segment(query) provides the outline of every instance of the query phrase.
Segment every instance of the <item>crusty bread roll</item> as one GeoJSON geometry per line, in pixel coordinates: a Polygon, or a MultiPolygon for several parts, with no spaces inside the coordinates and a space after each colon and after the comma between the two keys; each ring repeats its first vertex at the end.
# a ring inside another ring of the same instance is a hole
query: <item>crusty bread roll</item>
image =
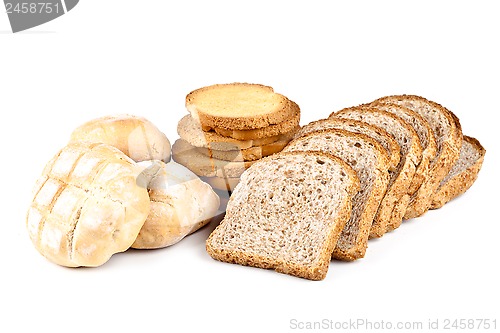
{"type": "Polygon", "coordinates": [[[193,173],[183,166],[173,161],[166,164],[159,161],[146,161],[138,163],[144,168],[143,175],[150,181],[147,185],[151,202],[151,209],[149,215],[132,247],[139,249],[163,248],[177,243],[185,237],[210,222],[211,218],[215,216],[219,207],[219,198],[210,185],[202,181],[193,173]]]}
{"type": "Polygon", "coordinates": [[[150,201],[146,187],[138,185],[142,170],[138,165],[119,150],[106,144],[85,142],[68,144],[49,162],[35,185],[32,202],[27,215],[26,222],[29,235],[35,247],[41,254],[54,263],[68,267],[89,266],[93,267],[104,264],[113,254],[127,250],[135,240],[149,213],[150,201]]]}
{"type": "Polygon", "coordinates": [[[120,115],[116,116],[108,116],[92,120],[75,129],[71,136],[70,142],[95,142],[106,143],[119,149],[128,156],[137,162],[151,160],[161,160],[167,163],[170,159],[171,153],[171,148],[170,143],[166,136],[153,124],[145,118],[131,115],[120,115]]]}

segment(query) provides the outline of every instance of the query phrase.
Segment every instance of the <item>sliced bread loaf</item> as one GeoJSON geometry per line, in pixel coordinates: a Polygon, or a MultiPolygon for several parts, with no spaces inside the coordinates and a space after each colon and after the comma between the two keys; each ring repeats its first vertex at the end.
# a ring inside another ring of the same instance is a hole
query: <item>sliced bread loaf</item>
{"type": "MultiPolygon", "coordinates": [[[[419,141],[418,136],[413,128],[400,118],[388,112],[368,107],[354,107],[345,109],[330,115],[330,117],[345,118],[366,122],[374,126],[380,127],[388,132],[398,143],[401,149],[401,157],[400,162],[396,171],[390,173],[390,180],[388,189],[379,207],[374,220],[374,231],[379,230],[385,230],[390,231],[399,227],[402,221],[403,216],[392,214],[406,210],[402,208],[395,210],[396,204],[401,205],[408,205],[410,199],[409,188],[418,164],[422,157],[422,149],[419,141]]],[[[378,233],[372,232],[370,237],[377,237],[378,233]]]]}
{"type": "Polygon", "coordinates": [[[432,200],[431,209],[436,209],[441,207],[449,201],[462,194],[470,188],[477,178],[483,163],[486,151],[477,139],[464,135],[459,158],[446,177],[441,182],[439,187],[432,200]]]}
{"type": "Polygon", "coordinates": [[[198,151],[186,141],[178,138],[172,147],[172,157],[177,163],[182,164],[198,176],[211,177],[220,177],[224,178],[231,177],[237,178],[248,168],[255,162],[253,161],[238,162],[220,160],[208,157],[202,154],[198,151]]]}
{"type": "Polygon", "coordinates": [[[338,158],[320,153],[301,153],[281,153],[258,161],[242,175],[241,180],[230,198],[224,219],[209,237],[206,243],[206,249],[210,256],[221,261],[275,270],[279,272],[314,280],[323,280],[327,273],[332,251],[350,214],[352,197],[359,190],[359,182],[354,171],[344,162],[338,158]]]}
{"type": "MultiPolygon", "coordinates": [[[[271,125],[261,128],[245,130],[230,130],[222,128],[215,128],[213,129],[216,133],[226,137],[228,137],[243,141],[260,139],[274,136],[279,135],[293,131],[299,126],[300,120],[300,109],[298,105],[292,101],[289,101],[290,105],[292,109],[292,114],[289,118],[282,122],[277,124],[271,125]]],[[[210,128],[204,128],[205,131],[210,128]]]]}
{"type": "MultiPolygon", "coordinates": [[[[350,218],[344,228],[333,253],[333,258],[350,261],[362,258],[365,254],[373,220],[381,200],[385,193],[389,180],[389,160],[385,149],[376,141],[368,136],[339,129],[331,129],[310,133],[294,140],[285,147],[284,152],[299,151],[318,151],[328,153],[339,157],[345,161],[355,170],[361,185],[359,192],[353,197],[353,207],[350,218]]],[[[328,184],[333,185],[336,181],[332,179],[328,184]]]]}
{"type": "Polygon", "coordinates": [[[259,84],[239,83],[233,83],[229,84],[218,84],[201,88],[191,92],[186,97],[186,108],[197,122],[205,127],[218,128],[223,128],[233,130],[244,130],[267,127],[267,126],[280,123],[293,116],[294,110],[285,96],[275,93],[273,88],[259,84]]]}
{"type": "Polygon", "coordinates": [[[404,106],[414,111],[427,120],[433,131],[437,146],[437,155],[431,163],[429,174],[431,175],[427,181],[423,183],[410,203],[406,212],[404,218],[408,219],[420,216],[426,212],[429,208],[433,199],[434,194],[459,157],[462,140],[462,134],[460,124],[458,120],[451,111],[436,103],[419,96],[409,95],[394,95],[380,98],[374,102],[389,102],[404,106]]]}
{"type": "Polygon", "coordinates": [[[401,105],[390,103],[378,102],[369,104],[369,105],[381,110],[386,111],[398,116],[414,128],[420,141],[422,148],[422,160],[418,165],[416,171],[409,189],[409,193],[413,196],[417,192],[421,185],[429,179],[430,175],[430,165],[432,160],[436,157],[437,151],[437,144],[432,129],[427,121],[419,114],[401,105]]]}
{"type": "Polygon", "coordinates": [[[370,136],[382,145],[388,153],[390,162],[390,170],[395,172],[400,160],[400,147],[393,137],[387,133],[384,129],[371,125],[367,123],[350,119],[332,118],[328,118],[312,122],[302,127],[296,134],[294,139],[315,131],[329,129],[343,129],[351,132],[364,134],[370,136]]]}

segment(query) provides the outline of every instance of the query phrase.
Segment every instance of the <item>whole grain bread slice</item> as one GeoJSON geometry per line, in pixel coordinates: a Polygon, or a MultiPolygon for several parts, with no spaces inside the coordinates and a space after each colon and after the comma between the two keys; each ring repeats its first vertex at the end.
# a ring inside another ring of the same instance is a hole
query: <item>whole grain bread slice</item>
{"type": "Polygon", "coordinates": [[[243,141],[260,139],[279,135],[290,132],[294,130],[299,126],[300,120],[300,109],[298,105],[293,101],[289,101],[289,105],[292,109],[292,114],[289,118],[284,121],[277,124],[271,125],[261,128],[245,130],[230,130],[222,128],[216,128],[212,129],[209,127],[204,128],[204,130],[213,130],[220,135],[238,140],[243,140],[243,141]]]}
{"type": "Polygon", "coordinates": [[[404,209],[394,210],[397,204],[409,203],[410,197],[409,188],[417,167],[422,157],[422,150],[418,136],[413,128],[400,118],[388,112],[379,110],[375,108],[359,106],[359,107],[346,108],[330,115],[330,118],[346,118],[366,122],[370,124],[385,129],[398,143],[401,150],[401,158],[398,167],[395,172],[390,172],[390,180],[387,192],[381,202],[375,217],[370,237],[380,237],[381,231],[391,231],[399,227],[404,216],[395,214],[400,213],[404,209]]]}
{"type": "MultiPolygon", "coordinates": [[[[345,161],[355,170],[361,185],[359,192],[353,197],[353,208],[349,219],[344,228],[333,253],[333,258],[343,260],[350,261],[362,258],[366,253],[371,226],[381,200],[385,193],[389,180],[389,161],[388,156],[383,146],[369,136],[338,129],[330,129],[310,133],[292,141],[285,147],[284,152],[299,151],[318,151],[327,153],[337,156],[345,161]]],[[[331,180],[329,184],[333,184],[335,180],[331,180]]]]}
{"type": "Polygon", "coordinates": [[[440,186],[436,192],[432,200],[431,209],[436,209],[441,207],[448,202],[466,192],[476,180],[483,163],[486,151],[477,139],[464,135],[459,158],[446,177],[441,181],[440,186]]]}
{"type": "Polygon", "coordinates": [[[427,120],[433,131],[437,146],[437,153],[435,158],[431,161],[430,170],[430,178],[424,182],[416,193],[412,198],[404,217],[406,219],[414,218],[423,215],[429,208],[432,202],[434,194],[459,157],[462,140],[462,133],[460,124],[457,117],[450,111],[441,105],[419,96],[411,95],[396,95],[383,97],[374,102],[389,102],[404,106],[414,111],[427,120]]]}
{"type": "Polygon", "coordinates": [[[269,144],[277,141],[280,137],[279,135],[251,140],[243,141],[222,136],[214,131],[203,131],[201,127],[190,115],[186,115],[178,122],[177,131],[181,139],[189,142],[192,146],[223,151],[238,151],[242,149],[247,149],[258,146],[269,144]]]}
{"type": "Polygon", "coordinates": [[[233,130],[246,130],[266,127],[270,125],[282,123],[288,118],[293,116],[294,109],[290,106],[289,100],[284,96],[274,92],[273,88],[259,84],[239,83],[232,83],[228,84],[218,84],[201,88],[190,92],[186,97],[186,107],[194,119],[200,124],[205,127],[218,128],[223,128],[233,130]]]}
{"type": "Polygon", "coordinates": [[[423,183],[427,181],[430,177],[430,165],[432,160],[436,157],[437,151],[437,146],[433,131],[428,122],[419,114],[401,105],[387,102],[375,102],[368,105],[384,111],[386,111],[398,116],[414,128],[419,138],[422,148],[422,159],[418,166],[409,189],[409,192],[413,197],[423,183]]]}
{"type": "Polygon", "coordinates": [[[327,273],[333,249],[350,214],[352,198],[359,188],[359,181],[354,171],[342,160],[333,156],[316,152],[297,152],[295,153],[282,153],[265,158],[257,162],[243,174],[228,203],[225,217],[207,239],[206,248],[208,254],[216,260],[274,270],[283,273],[314,280],[324,279],[327,273]]]}
{"type": "Polygon", "coordinates": [[[350,119],[328,118],[311,122],[303,127],[295,134],[294,139],[315,131],[329,129],[343,129],[351,132],[364,134],[370,136],[382,145],[388,153],[390,162],[390,170],[395,172],[400,160],[400,149],[399,145],[393,137],[383,129],[363,122],[350,119]]]}
{"type": "Polygon", "coordinates": [[[186,167],[198,176],[211,177],[220,177],[225,178],[230,177],[235,178],[240,177],[242,173],[254,163],[254,161],[237,162],[220,160],[208,157],[202,154],[198,151],[186,141],[178,138],[172,147],[172,158],[178,163],[186,167]]]}
{"type": "Polygon", "coordinates": [[[280,135],[278,140],[274,142],[265,145],[252,147],[246,149],[227,151],[221,151],[213,149],[201,148],[196,148],[199,152],[206,156],[214,158],[221,160],[232,161],[254,161],[273,154],[280,152],[292,138],[296,131],[297,130],[281,135],[280,135]]]}

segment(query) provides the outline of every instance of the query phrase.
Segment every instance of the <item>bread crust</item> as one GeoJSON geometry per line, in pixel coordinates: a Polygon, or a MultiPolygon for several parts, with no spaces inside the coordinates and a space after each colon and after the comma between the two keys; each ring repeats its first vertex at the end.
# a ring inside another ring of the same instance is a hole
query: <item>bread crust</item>
{"type": "MultiPolygon", "coordinates": [[[[342,197],[343,201],[338,212],[331,223],[327,234],[325,238],[326,242],[321,246],[321,250],[315,264],[307,265],[285,260],[282,258],[275,258],[256,253],[249,254],[243,250],[237,250],[227,251],[218,247],[218,245],[214,240],[222,231],[226,224],[230,223],[233,210],[242,208],[232,206],[233,199],[231,198],[229,202],[225,218],[209,237],[206,242],[206,249],[209,255],[216,260],[267,269],[273,269],[278,272],[313,280],[321,280],[325,278],[327,273],[330,261],[331,255],[344,224],[350,216],[351,204],[351,198],[359,189],[359,181],[355,173],[345,162],[338,158],[328,154],[317,152],[293,152],[291,153],[283,153],[265,158],[255,164],[252,168],[258,168],[262,163],[266,163],[275,159],[285,158],[290,156],[305,155],[323,159],[327,158],[333,160],[342,167],[349,179],[349,185],[346,187],[347,195],[342,197]]],[[[234,191],[239,191],[239,187],[234,191]]]]}
{"type": "Polygon", "coordinates": [[[479,157],[474,164],[458,173],[443,184],[443,182],[436,192],[432,200],[431,209],[436,209],[440,208],[447,203],[467,191],[476,180],[483,164],[486,151],[477,139],[464,135],[463,140],[474,146],[478,153],[479,157]]]}
{"type": "Polygon", "coordinates": [[[441,182],[451,169],[459,157],[462,140],[462,132],[460,124],[457,117],[450,111],[443,106],[437,103],[415,95],[396,95],[383,97],[374,102],[390,102],[402,105],[422,115],[430,124],[433,129],[437,144],[437,151],[436,158],[431,163],[429,172],[430,176],[426,182],[424,182],[412,198],[404,217],[405,219],[409,219],[421,216],[429,209],[434,195],[441,182]],[[433,125],[422,109],[423,106],[429,108],[442,115],[446,120],[448,124],[433,125]],[[449,131],[447,137],[441,134],[449,131]]]}
{"type": "Polygon", "coordinates": [[[69,143],[47,164],[33,191],[33,199],[26,218],[26,224],[29,235],[36,249],[49,260],[59,265],[70,267],[77,267],[81,266],[94,267],[104,264],[113,254],[127,250],[135,240],[147,217],[150,207],[150,201],[146,188],[138,185],[141,170],[136,163],[115,147],[100,143],[69,143]]]}
{"type": "MultiPolygon", "coordinates": [[[[350,132],[342,129],[326,129],[312,132],[291,141],[287,147],[283,150],[285,152],[297,150],[318,151],[316,147],[303,147],[302,143],[315,136],[320,136],[339,135],[352,138],[358,140],[366,141],[376,153],[377,158],[375,172],[375,177],[371,192],[365,204],[362,212],[358,221],[349,221],[346,225],[334,250],[332,256],[335,259],[347,261],[352,261],[364,257],[368,244],[368,239],[374,218],[380,203],[386,191],[389,180],[389,176],[388,172],[389,166],[389,158],[387,153],[383,146],[369,136],[362,134],[350,132]],[[349,236],[351,232],[349,228],[355,228],[358,232],[353,241],[349,236]]],[[[349,164],[355,161],[345,161],[349,164]]],[[[334,155],[334,152],[326,152],[334,155]]],[[[354,163],[351,167],[356,167],[354,163]]],[[[353,201],[353,206],[357,204],[353,201]]]]}
{"type": "Polygon", "coordinates": [[[290,107],[288,99],[283,95],[275,93],[273,88],[259,84],[241,83],[232,83],[228,84],[218,84],[197,89],[189,93],[186,97],[186,108],[197,122],[205,127],[229,129],[230,130],[245,130],[261,128],[280,123],[293,116],[293,108],[290,107]],[[233,115],[229,112],[222,114],[216,110],[210,109],[211,105],[203,105],[204,100],[209,100],[211,104],[216,103],[217,107],[222,106],[230,109],[235,107],[235,114],[233,115]],[[248,104],[257,103],[255,106],[255,111],[245,111],[244,114],[236,114],[236,110],[243,106],[249,110],[248,104]],[[231,90],[235,90],[238,92],[236,101],[231,90]],[[259,103],[261,98],[264,103],[259,103]]]}

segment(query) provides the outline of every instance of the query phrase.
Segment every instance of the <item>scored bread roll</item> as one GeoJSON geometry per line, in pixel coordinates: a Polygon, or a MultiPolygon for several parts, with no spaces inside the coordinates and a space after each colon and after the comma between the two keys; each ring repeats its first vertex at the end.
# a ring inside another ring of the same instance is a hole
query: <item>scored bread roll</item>
{"type": "Polygon", "coordinates": [[[149,213],[150,202],[147,190],[137,183],[140,182],[141,168],[119,150],[106,144],[85,142],[83,143],[72,143],[63,148],[46,166],[33,191],[33,199],[27,215],[26,222],[29,235],[36,249],[49,260],[60,265],[70,267],[87,266],[94,267],[104,264],[113,254],[127,250],[135,240],[149,213]]]}
{"type": "Polygon", "coordinates": [[[170,143],[166,136],[152,123],[145,118],[132,115],[119,115],[115,116],[108,116],[92,120],[76,128],[71,135],[70,142],[96,142],[108,144],[117,148],[136,162],[151,160],[161,160],[167,163],[170,159],[171,153],[171,148],[170,143]]]}
{"type": "Polygon", "coordinates": [[[205,225],[215,216],[220,204],[219,198],[208,184],[202,181],[193,173],[183,166],[173,161],[166,164],[160,161],[146,161],[138,163],[143,169],[144,179],[148,180],[147,186],[151,203],[150,212],[132,247],[138,249],[146,249],[161,248],[173,245],[205,225]]]}

